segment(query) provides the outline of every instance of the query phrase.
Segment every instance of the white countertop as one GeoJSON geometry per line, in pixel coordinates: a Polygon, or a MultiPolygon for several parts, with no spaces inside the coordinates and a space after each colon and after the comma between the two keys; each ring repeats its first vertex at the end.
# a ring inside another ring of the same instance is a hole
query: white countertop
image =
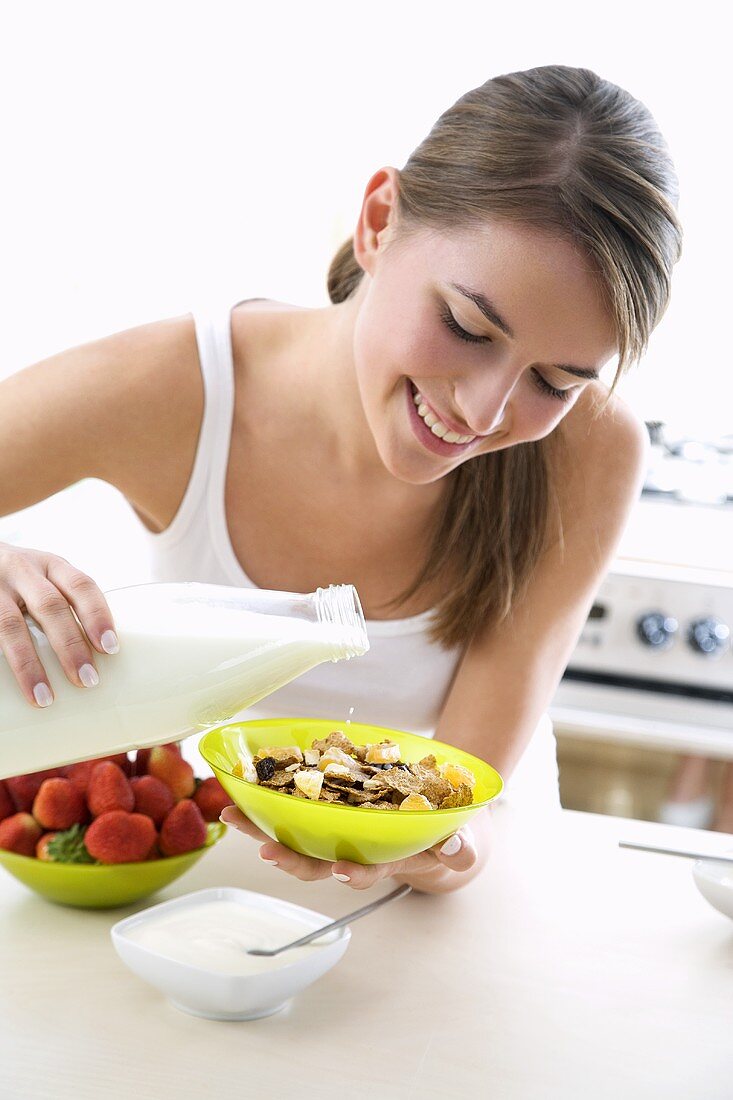
{"type": "Polygon", "coordinates": [[[56,906],[34,895],[1,869],[0,1100],[182,1100],[229,1096],[279,1100],[284,1097],[421,1099],[478,1096],[509,1100],[729,1100],[733,1075],[730,1042],[733,995],[733,923],[709,907],[693,885],[690,860],[618,849],[619,838],[719,854],[732,848],[729,835],[566,811],[537,828],[501,802],[494,808],[495,848],[481,876],[462,890],[443,896],[412,894],[352,925],[352,941],[342,961],[281,1013],[262,1020],[239,1023],[212,1022],[182,1014],[124,967],[111,946],[109,929],[117,920],[151,904],[206,887],[228,884],[275,895],[338,917],[392,888],[388,881],[362,893],[332,881],[303,883],[257,860],[258,844],[232,831],[194,868],[160,894],[123,909],[94,912],[56,906]]]}

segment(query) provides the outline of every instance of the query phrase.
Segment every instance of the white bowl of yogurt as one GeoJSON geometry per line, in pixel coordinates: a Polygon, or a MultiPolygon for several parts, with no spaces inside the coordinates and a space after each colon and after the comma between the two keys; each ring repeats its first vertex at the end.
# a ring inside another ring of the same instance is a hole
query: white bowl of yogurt
{"type": "MultiPolygon", "coordinates": [[[[725,861],[717,861],[713,857],[696,860],[693,866],[693,877],[699,891],[708,902],[721,913],[733,919],[733,864],[725,861]]],[[[733,850],[724,853],[728,855],[733,855],[733,850]]]]}
{"type": "Polygon", "coordinates": [[[112,943],[123,962],[138,976],[162,992],[175,1007],[190,1014],[216,1020],[249,1020],[269,1016],[286,1007],[291,999],[331,969],[342,958],[352,935],[347,925],[306,944],[272,957],[247,955],[248,948],[277,948],[331,922],[334,918],[267,895],[230,887],[203,889],[150,907],[116,923],[111,929],[112,943]]]}

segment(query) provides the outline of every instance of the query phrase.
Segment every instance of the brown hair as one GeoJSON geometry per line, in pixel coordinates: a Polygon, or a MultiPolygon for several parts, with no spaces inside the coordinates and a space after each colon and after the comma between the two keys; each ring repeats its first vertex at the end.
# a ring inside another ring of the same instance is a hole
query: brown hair
{"type": "MultiPolygon", "coordinates": [[[[558,233],[579,245],[594,267],[617,334],[618,367],[605,403],[609,400],[622,374],[641,357],[669,301],[672,268],[680,256],[682,232],[677,215],[677,180],[668,149],[648,109],[627,92],[586,69],[552,65],[494,77],[464,95],[441,116],[401,169],[394,244],[421,228],[468,228],[491,216],[558,233]]],[[[519,444],[467,460],[448,475],[453,482],[435,526],[428,557],[414,581],[387,606],[398,606],[437,578],[451,578],[432,622],[431,638],[447,647],[467,643],[474,634],[504,620],[526,589],[537,559],[560,528],[556,504],[552,504],[551,457],[564,442],[557,430],[543,439],[519,444]]],[[[331,302],[342,302],[355,291],[363,275],[349,239],[334,257],[327,277],[331,302]]]]}

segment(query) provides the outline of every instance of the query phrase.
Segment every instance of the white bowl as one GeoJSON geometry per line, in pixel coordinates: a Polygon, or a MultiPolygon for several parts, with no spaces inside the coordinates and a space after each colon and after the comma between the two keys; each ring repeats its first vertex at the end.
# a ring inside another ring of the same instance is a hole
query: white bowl
{"type": "MultiPolygon", "coordinates": [[[[330,923],[334,918],[267,895],[236,888],[222,887],[201,890],[152,906],[118,922],[111,929],[111,937],[118,955],[134,973],[161,991],[175,1007],[190,1014],[216,1020],[246,1020],[266,1017],[283,1009],[292,998],[332,968],[344,954],[351,938],[350,928],[346,926],[329,933],[323,941],[316,941],[317,950],[288,962],[289,952],[284,952],[276,969],[252,974],[230,974],[184,963],[136,942],[128,933],[163,914],[222,899],[269,911],[302,926],[301,935],[330,923]]],[[[291,939],[298,938],[297,926],[291,939]]]]}
{"type": "Polygon", "coordinates": [[[696,860],[693,867],[693,877],[699,891],[711,905],[723,914],[733,919],[733,863],[710,859],[696,860]]]}

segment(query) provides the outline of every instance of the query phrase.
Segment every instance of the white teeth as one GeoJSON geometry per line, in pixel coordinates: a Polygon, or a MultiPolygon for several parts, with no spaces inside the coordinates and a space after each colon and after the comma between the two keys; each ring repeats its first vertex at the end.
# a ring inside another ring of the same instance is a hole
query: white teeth
{"type": "Polygon", "coordinates": [[[436,417],[424,402],[421,394],[413,387],[413,398],[418,414],[435,435],[449,443],[464,444],[472,441],[477,437],[472,435],[461,435],[450,429],[436,417]]]}

